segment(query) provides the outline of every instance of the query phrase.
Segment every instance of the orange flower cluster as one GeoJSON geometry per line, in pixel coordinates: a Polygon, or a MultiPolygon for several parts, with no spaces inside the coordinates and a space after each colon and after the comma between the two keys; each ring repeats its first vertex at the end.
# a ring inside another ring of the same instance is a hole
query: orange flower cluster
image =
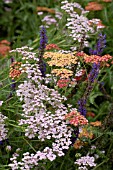
{"type": "Polygon", "coordinates": [[[103,9],[103,8],[102,4],[100,4],[97,2],[89,2],[87,6],[86,5],[85,10],[90,11],[98,11],[103,9]]]}
{"type": "Polygon", "coordinates": [[[75,142],[73,146],[75,149],[79,149],[86,144],[87,144],[87,142],[83,142],[82,139],[82,138],[86,137],[85,138],[93,139],[94,136],[90,128],[90,130],[87,129],[87,125],[86,127],[82,128],[81,132],[79,134],[78,138],[75,142]]]}
{"type": "Polygon", "coordinates": [[[75,111],[70,112],[69,114],[65,115],[65,119],[70,121],[68,122],[72,125],[76,126],[87,125],[88,123],[88,121],[85,117],[75,110],[75,111]]]}
{"type": "Polygon", "coordinates": [[[75,149],[79,149],[83,146],[85,145],[83,144],[87,143],[82,141],[78,139],[77,139],[73,146],[75,149]]]}
{"type": "Polygon", "coordinates": [[[50,13],[55,14],[55,10],[50,8],[38,6],[37,9],[37,11],[49,12],[50,13]]]}
{"type": "Polygon", "coordinates": [[[90,125],[97,127],[102,125],[101,121],[97,121],[93,122],[90,122],[90,125]]]}
{"type": "Polygon", "coordinates": [[[83,127],[85,128],[82,128],[82,130],[79,135],[79,138],[85,137],[91,139],[95,136],[93,134],[91,130],[92,129],[88,130],[87,127],[83,127]]]}
{"type": "Polygon", "coordinates": [[[56,76],[60,76],[63,80],[64,79],[66,78],[66,79],[73,75],[73,72],[72,71],[67,69],[62,68],[60,69],[53,69],[51,73],[54,74],[56,74],[56,76]]]}
{"type": "Polygon", "coordinates": [[[55,50],[60,50],[60,48],[55,44],[49,44],[46,46],[46,50],[57,49],[55,50]]]}
{"type": "Polygon", "coordinates": [[[105,55],[101,57],[96,55],[90,55],[90,56],[86,54],[85,53],[83,57],[86,63],[99,63],[100,62],[104,64],[104,63],[107,64],[106,62],[107,62],[113,58],[113,57],[108,54],[105,55]]]}
{"type": "Polygon", "coordinates": [[[2,40],[1,42],[0,40],[0,55],[3,56],[4,56],[11,50],[9,45],[11,45],[9,44],[11,43],[6,40],[2,40]]]}
{"type": "Polygon", "coordinates": [[[59,79],[57,83],[57,86],[60,88],[67,87],[70,81],[70,79],[59,79]]]}
{"type": "Polygon", "coordinates": [[[21,76],[21,71],[19,69],[21,65],[21,62],[13,62],[10,67],[10,70],[9,77],[13,79],[18,78],[19,78],[20,74],[21,76]]]}

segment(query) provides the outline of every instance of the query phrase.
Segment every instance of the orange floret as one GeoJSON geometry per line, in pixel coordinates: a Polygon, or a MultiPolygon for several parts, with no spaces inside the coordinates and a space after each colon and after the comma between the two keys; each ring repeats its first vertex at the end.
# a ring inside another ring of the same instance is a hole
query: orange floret
{"type": "Polygon", "coordinates": [[[37,11],[43,11],[48,12],[54,14],[55,14],[55,10],[47,7],[43,7],[39,6],[37,7],[37,11]]]}

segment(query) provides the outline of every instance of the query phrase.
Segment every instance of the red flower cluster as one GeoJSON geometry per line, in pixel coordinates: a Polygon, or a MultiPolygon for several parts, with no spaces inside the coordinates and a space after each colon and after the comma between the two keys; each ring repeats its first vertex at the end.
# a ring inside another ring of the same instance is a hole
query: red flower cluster
{"type": "Polygon", "coordinates": [[[83,52],[78,52],[77,51],[76,56],[81,57],[82,57],[86,54],[83,52]]]}
{"type": "Polygon", "coordinates": [[[49,44],[46,46],[46,50],[57,49],[55,50],[60,50],[60,48],[55,44],[49,44]]]}
{"type": "Polygon", "coordinates": [[[57,83],[57,86],[60,88],[67,87],[70,81],[70,79],[59,79],[57,83]]]}
{"type": "Polygon", "coordinates": [[[113,61],[110,61],[111,60],[113,59],[113,56],[112,56],[108,54],[105,55],[101,57],[96,55],[88,55],[83,52],[80,52],[76,53],[77,58],[78,57],[82,57],[84,59],[85,63],[97,63],[95,64],[101,63],[102,65],[105,64],[105,66],[109,66],[110,65],[106,62],[110,62],[108,61],[112,62],[110,63],[113,64],[113,61]]]}
{"type": "Polygon", "coordinates": [[[70,124],[75,126],[86,125],[88,124],[88,120],[82,115],[81,116],[80,112],[78,112],[75,110],[71,112],[65,116],[65,118],[67,121],[68,119],[70,124]]]}

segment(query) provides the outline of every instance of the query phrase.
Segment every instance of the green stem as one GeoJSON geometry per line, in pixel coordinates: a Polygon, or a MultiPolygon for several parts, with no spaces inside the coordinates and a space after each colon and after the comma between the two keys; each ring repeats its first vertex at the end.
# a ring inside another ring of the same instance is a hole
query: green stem
{"type": "Polygon", "coordinates": [[[91,170],[95,170],[102,165],[110,159],[106,159],[108,160],[105,160],[99,164],[94,168],[91,170]]]}

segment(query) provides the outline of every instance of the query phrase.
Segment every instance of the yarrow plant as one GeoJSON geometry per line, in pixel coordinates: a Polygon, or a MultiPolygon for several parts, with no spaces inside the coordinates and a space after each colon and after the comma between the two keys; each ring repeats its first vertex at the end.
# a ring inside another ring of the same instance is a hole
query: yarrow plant
{"type": "Polygon", "coordinates": [[[61,9],[63,9],[69,16],[69,18],[67,18],[67,22],[66,26],[71,30],[71,32],[69,36],[71,36],[76,43],[77,44],[84,43],[81,45],[85,46],[88,46],[88,42],[87,39],[89,38],[89,34],[88,36],[89,32],[90,34],[95,32],[88,19],[86,16],[86,14],[89,12],[85,10],[81,7],[81,5],[75,2],[73,3],[69,3],[67,0],[65,1],[60,2],[62,3],[61,9]],[[80,13],[80,14],[77,12],[79,9],[80,13]]]}
{"type": "MultiPolygon", "coordinates": [[[[28,41],[29,45],[14,49],[9,54],[4,57],[1,56],[0,63],[0,87],[1,91],[0,96],[0,169],[15,170],[34,170],[41,169],[46,170],[57,169],[61,170],[72,169],[80,170],[103,169],[112,169],[113,164],[112,157],[113,153],[112,149],[113,123],[113,112],[111,111],[104,121],[103,121],[109,110],[113,110],[112,97],[112,83],[113,59],[112,54],[103,54],[106,42],[106,37],[104,34],[100,34],[96,45],[87,53],[89,46],[93,46],[94,40],[92,41],[93,36],[98,34],[99,24],[101,28],[106,28],[99,19],[88,19],[90,13],[82,8],[82,1],[80,6],[77,2],[73,2],[63,1],[61,9],[67,14],[64,17],[63,13],[55,12],[61,10],[55,5],[61,3],[56,1],[53,9],[51,6],[52,0],[48,1],[48,7],[41,6],[45,2],[40,2],[41,5],[31,9],[38,11],[40,35],[40,41],[38,38],[34,41],[28,41]],[[45,16],[41,24],[42,14],[45,16]],[[49,25],[48,32],[46,36],[46,29],[49,25]],[[57,17],[62,22],[57,23],[57,17]],[[48,34],[49,41],[46,39],[48,34]],[[39,45],[37,45],[37,40],[39,41],[39,45]],[[64,22],[66,22],[66,26],[65,28],[64,22]],[[46,23],[41,26],[42,23],[46,23]],[[69,35],[72,39],[68,37],[69,35]]],[[[12,9],[14,2],[10,3],[2,3],[12,9]]],[[[16,43],[16,47],[20,46],[21,44],[16,43]]],[[[33,6],[29,4],[28,8],[33,6]]],[[[25,6],[27,6],[27,1],[25,6]]]]}
{"type": "Polygon", "coordinates": [[[12,163],[8,165],[13,169],[24,168],[29,168],[36,166],[40,160],[42,160],[49,159],[50,161],[54,160],[57,156],[63,156],[64,154],[63,150],[68,149],[71,143],[71,136],[73,129],[69,128],[65,120],[65,115],[68,111],[68,109],[62,104],[62,100],[66,100],[66,98],[62,96],[62,98],[59,93],[53,89],[49,88],[45,85],[41,84],[42,80],[46,79],[41,76],[42,75],[40,71],[39,66],[37,61],[39,60],[35,55],[35,53],[29,52],[29,48],[28,47],[24,47],[14,50],[11,51],[14,52],[18,52],[22,54],[23,56],[23,63],[20,68],[21,72],[26,75],[28,80],[20,84],[16,92],[20,99],[23,103],[22,105],[23,109],[22,117],[19,121],[19,126],[25,126],[24,130],[25,134],[25,136],[29,138],[30,139],[37,137],[40,141],[44,141],[48,140],[53,139],[53,143],[52,143],[51,147],[46,147],[41,151],[36,151],[36,154],[24,153],[21,162],[17,162],[17,157],[14,157],[11,159],[12,163]],[[32,64],[29,63],[32,61],[32,64]]]}

